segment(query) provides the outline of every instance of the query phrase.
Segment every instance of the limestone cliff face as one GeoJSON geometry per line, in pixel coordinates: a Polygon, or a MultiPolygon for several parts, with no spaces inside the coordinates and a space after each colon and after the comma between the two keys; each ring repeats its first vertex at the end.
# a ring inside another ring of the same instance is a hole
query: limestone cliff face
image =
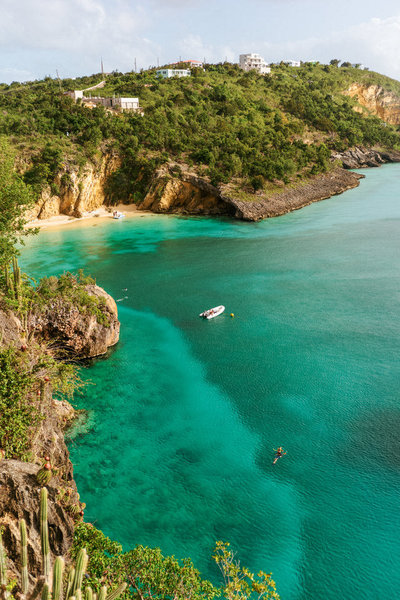
{"type": "Polygon", "coordinates": [[[44,189],[39,200],[35,206],[28,214],[28,220],[43,219],[62,214],[79,217],[85,213],[97,209],[105,203],[105,183],[110,174],[120,166],[120,158],[114,153],[103,154],[97,162],[88,162],[80,171],[78,167],[65,165],[63,170],[57,175],[55,183],[60,190],[59,195],[52,195],[50,185],[44,189]]]}
{"type": "Polygon", "coordinates": [[[234,210],[230,203],[225,201],[220,194],[218,189],[202,178],[185,170],[181,170],[178,177],[171,173],[171,165],[163,167],[156,172],[153,182],[145,198],[139,205],[140,209],[161,213],[169,213],[215,215],[234,215],[234,210]]]}
{"type": "Polygon", "coordinates": [[[247,201],[239,199],[227,184],[217,188],[210,184],[207,180],[185,170],[180,173],[178,178],[171,176],[171,166],[159,169],[148,193],[139,208],[160,213],[198,214],[215,215],[228,215],[241,220],[256,221],[270,217],[278,216],[305,206],[313,202],[328,198],[357,186],[361,176],[338,168],[329,173],[313,177],[295,188],[282,187],[282,192],[270,196],[260,191],[247,201]]]}
{"type": "Polygon", "coordinates": [[[385,90],[381,87],[377,85],[371,85],[367,86],[358,83],[354,83],[343,93],[351,97],[355,97],[360,105],[359,111],[366,109],[371,113],[377,116],[389,124],[396,125],[400,125],[400,98],[393,93],[385,90]]]}

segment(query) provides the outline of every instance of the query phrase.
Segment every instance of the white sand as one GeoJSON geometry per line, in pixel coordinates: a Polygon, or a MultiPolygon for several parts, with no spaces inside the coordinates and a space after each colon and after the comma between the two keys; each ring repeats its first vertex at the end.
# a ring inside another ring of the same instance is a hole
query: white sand
{"type": "Polygon", "coordinates": [[[59,215],[51,217],[47,219],[36,219],[28,223],[25,227],[38,227],[41,229],[45,229],[75,224],[91,225],[103,219],[112,219],[112,212],[116,210],[124,214],[126,218],[148,215],[153,214],[148,212],[138,210],[135,204],[129,205],[121,205],[110,207],[102,206],[90,212],[85,213],[83,217],[79,218],[66,215],[59,215]]]}

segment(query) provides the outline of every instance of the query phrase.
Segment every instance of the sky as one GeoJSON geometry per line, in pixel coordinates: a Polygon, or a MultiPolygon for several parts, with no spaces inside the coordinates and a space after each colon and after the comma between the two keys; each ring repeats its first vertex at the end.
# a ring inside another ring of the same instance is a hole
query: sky
{"type": "Polygon", "coordinates": [[[139,0],[0,0],[0,82],[30,81],[48,76],[72,77],[99,73],[102,57],[105,72],[118,71],[125,72],[133,70],[136,62],[137,69],[187,59],[237,62],[240,53],[259,52],[268,63],[283,60],[317,60],[325,64],[333,58],[358,63],[400,80],[400,0],[139,0]]]}

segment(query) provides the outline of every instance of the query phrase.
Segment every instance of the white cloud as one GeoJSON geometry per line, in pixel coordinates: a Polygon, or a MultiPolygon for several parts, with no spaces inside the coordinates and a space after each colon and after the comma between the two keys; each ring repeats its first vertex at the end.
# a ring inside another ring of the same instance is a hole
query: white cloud
{"type": "Polygon", "coordinates": [[[386,19],[375,18],[344,30],[335,32],[322,38],[316,37],[306,39],[275,44],[266,43],[259,45],[255,42],[251,42],[250,49],[261,48],[267,61],[274,61],[284,59],[320,60],[322,62],[329,62],[330,59],[335,58],[356,63],[362,63],[369,68],[400,79],[400,62],[398,58],[400,54],[400,14],[386,19]]]}

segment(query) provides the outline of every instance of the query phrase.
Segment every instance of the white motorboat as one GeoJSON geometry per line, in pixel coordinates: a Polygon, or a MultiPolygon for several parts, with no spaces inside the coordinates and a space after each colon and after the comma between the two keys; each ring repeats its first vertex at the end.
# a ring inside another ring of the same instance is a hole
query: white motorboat
{"type": "Polygon", "coordinates": [[[120,219],[125,217],[125,214],[118,211],[114,211],[113,214],[113,219],[120,219]]]}
{"type": "Polygon", "coordinates": [[[205,319],[211,319],[223,313],[225,309],[225,306],[221,305],[207,310],[201,313],[200,314],[199,316],[205,319]]]}

